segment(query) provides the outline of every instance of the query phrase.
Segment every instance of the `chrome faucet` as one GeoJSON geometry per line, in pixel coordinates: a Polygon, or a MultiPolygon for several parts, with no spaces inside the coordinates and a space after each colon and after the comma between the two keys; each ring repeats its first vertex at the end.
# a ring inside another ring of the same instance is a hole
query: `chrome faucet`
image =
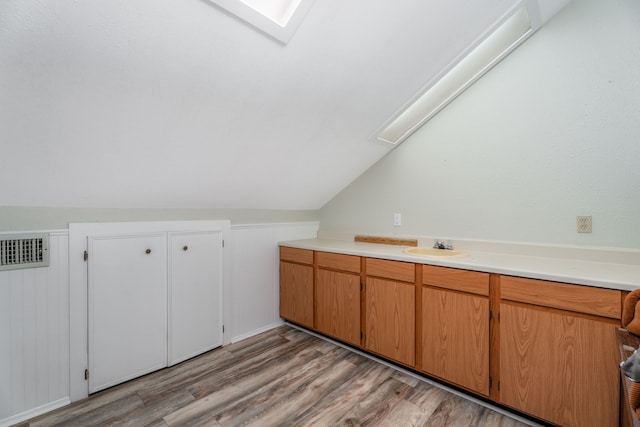
{"type": "Polygon", "coordinates": [[[433,247],[434,249],[453,250],[453,245],[451,241],[449,240],[445,242],[441,240],[436,240],[433,247]]]}

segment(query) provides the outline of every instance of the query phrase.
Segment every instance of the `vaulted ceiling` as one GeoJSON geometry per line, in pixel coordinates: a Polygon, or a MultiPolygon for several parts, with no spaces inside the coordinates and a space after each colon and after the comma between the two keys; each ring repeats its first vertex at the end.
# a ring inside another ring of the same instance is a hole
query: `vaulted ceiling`
{"type": "Polygon", "coordinates": [[[0,206],[138,207],[318,209],[392,148],[372,139],[373,133],[427,82],[497,20],[517,0],[349,0],[316,0],[300,27],[286,46],[206,0],[1,0],[0,7],[0,178],[4,184],[0,196],[0,206]]]}

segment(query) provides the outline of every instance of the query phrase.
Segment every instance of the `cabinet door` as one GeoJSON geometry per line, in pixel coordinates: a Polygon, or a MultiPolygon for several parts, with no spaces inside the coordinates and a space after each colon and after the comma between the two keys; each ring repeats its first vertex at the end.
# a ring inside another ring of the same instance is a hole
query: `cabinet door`
{"type": "Polygon", "coordinates": [[[313,267],[286,262],[280,262],[280,313],[281,317],[304,326],[313,328],[313,267]]]}
{"type": "Polygon", "coordinates": [[[412,284],[383,279],[368,277],[366,284],[366,324],[365,340],[367,349],[410,366],[415,366],[415,286],[412,284]]]}
{"type": "Polygon", "coordinates": [[[447,381],[485,395],[489,394],[489,302],[487,297],[424,287],[422,293],[422,360],[423,370],[447,381]]]}
{"type": "Polygon", "coordinates": [[[190,233],[169,233],[169,240],[169,366],[222,345],[222,238],[220,232],[206,232],[190,233]]]}
{"type": "Polygon", "coordinates": [[[89,382],[89,392],[92,393],[167,366],[167,319],[166,234],[154,234],[88,237],[89,256],[88,269],[89,382]]]}
{"type": "Polygon", "coordinates": [[[500,401],[504,404],[554,423],[565,426],[611,426],[618,425],[619,368],[616,358],[617,346],[615,336],[616,324],[555,312],[545,311],[531,307],[501,303],[500,316],[500,401]]]}
{"type": "Polygon", "coordinates": [[[360,276],[351,274],[320,269],[318,273],[318,281],[316,287],[316,329],[320,332],[355,345],[359,346],[360,342],[360,276]]]}

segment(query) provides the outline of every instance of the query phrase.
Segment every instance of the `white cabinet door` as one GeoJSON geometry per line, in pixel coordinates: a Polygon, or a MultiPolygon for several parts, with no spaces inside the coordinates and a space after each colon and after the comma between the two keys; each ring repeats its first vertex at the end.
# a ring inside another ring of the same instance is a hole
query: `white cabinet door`
{"type": "Polygon", "coordinates": [[[169,234],[169,366],[222,345],[222,237],[220,232],[177,232],[169,234]]]}
{"type": "Polygon", "coordinates": [[[147,234],[96,236],[88,236],[89,261],[88,265],[89,393],[95,392],[161,368],[167,366],[167,254],[165,233],[149,233],[147,234]]]}

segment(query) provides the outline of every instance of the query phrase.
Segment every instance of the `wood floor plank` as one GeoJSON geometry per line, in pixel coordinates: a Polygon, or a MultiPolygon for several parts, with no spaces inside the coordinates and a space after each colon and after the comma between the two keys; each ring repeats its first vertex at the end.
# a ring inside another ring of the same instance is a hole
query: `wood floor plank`
{"type": "Polygon", "coordinates": [[[20,427],[83,426],[215,427],[242,426],[324,426],[347,425],[390,426],[435,426],[522,427],[522,423],[349,350],[289,326],[282,326],[240,342],[217,349],[180,364],[95,394],[84,400],[20,424],[20,427]]]}
{"type": "Polygon", "coordinates": [[[431,414],[422,410],[414,404],[405,400],[403,400],[394,405],[393,409],[376,425],[383,427],[410,426],[421,426],[426,423],[431,414]]]}
{"type": "Polygon", "coordinates": [[[321,424],[332,425],[336,425],[345,414],[350,411],[354,404],[365,398],[376,387],[392,375],[393,370],[381,364],[364,362],[358,365],[356,369],[352,372],[349,379],[331,393],[323,396],[319,396],[312,409],[300,414],[295,420],[298,425],[316,425],[321,424]]]}
{"type": "MultiPolygon", "coordinates": [[[[195,396],[203,396],[196,401],[163,418],[168,425],[180,425],[207,417],[213,414],[217,416],[224,408],[232,408],[256,391],[261,391],[264,387],[269,385],[276,386],[294,372],[299,372],[308,361],[318,365],[322,363],[321,353],[316,352],[311,345],[297,352],[276,352],[266,359],[261,359],[261,363],[250,366],[241,365],[215,376],[215,381],[209,381],[205,384],[199,383],[187,388],[195,396]]],[[[335,360],[331,357],[327,364],[335,360]]],[[[243,408],[248,406],[242,403],[243,408]]]]}
{"type": "Polygon", "coordinates": [[[518,427],[523,425],[515,419],[504,416],[497,412],[493,411],[487,410],[484,415],[483,419],[479,419],[477,426],[480,427],[518,427]]]}
{"type": "Polygon", "coordinates": [[[77,405],[72,410],[65,412],[61,410],[57,417],[54,413],[51,417],[41,418],[33,421],[28,425],[31,427],[50,427],[52,426],[77,427],[98,426],[107,425],[120,419],[122,419],[123,415],[137,408],[143,407],[144,405],[140,398],[134,393],[116,400],[108,401],[101,401],[100,405],[86,407],[82,405],[77,405]]]}
{"type": "Polygon", "coordinates": [[[442,400],[432,415],[425,424],[425,426],[442,427],[450,427],[478,425],[477,420],[484,408],[472,402],[455,395],[451,394],[446,399],[442,400]]]}
{"type": "MultiPolygon", "coordinates": [[[[158,425],[159,422],[164,416],[174,412],[195,400],[195,399],[187,390],[184,389],[169,393],[161,399],[157,399],[149,403],[144,404],[144,406],[138,407],[124,414],[118,419],[111,423],[104,424],[106,426],[119,426],[128,427],[149,426],[154,424],[158,425]]],[[[167,425],[162,421],[165,426],[167,425]]]]}
{"type": "Polygon", "coordinates": [[[278,377],[279,373],[295,368],[297,364],[303,363],[320,355],[315,349],[313,343],[298,342],[290,346],[274,349],[256,356],[250,360],[240,361],[220,371],[216,371],[216,374],[190,385],[188,389],[197,399],[230,386],[235,387],[246,378],[261,377],[263,382],[254,383],[254,385],[263,384],[278,377]]]}
{"type": "MultiPolygon", "coordinates": [[[[288,423],[296,424],[296,418],[298,414],[307,410],[314,405],[317,397],[327,393],[339,386],[354,368],[352,364],[341,360],[330,368],[330,375],[321,375],[305,376],[302,381],[295,382],[293,387],[283,394],[279,399],[262,405],[258,410],[252,410],[250,421],[243,425],[252,426],[262,426],[266,425],[270,426],[281,425],[288,423]]],[[[235,419],[227,419],[226,422],[220,422],[224,426],[236,425],[235,419]]]]}
{"type": "Polygon", "coordinates": [[[442,401],[451,397],[452,394],[442,389],[420,381],[415,387],[412,395],[406,399],[427,413],[432,414],[440,405],[442,401]]]}
{"type": "Polygon", "coordinates": [[[233,364],[236,356],[220,348],[219,350],[208,353],[203,357],[178,365],[173,368],[160,371],[154,380],[138,391],[138,395],[146,404],[159,397],[160,398],[166,394],[183,389],[197,381],[210,377],[213,371],[212,366],[220,367],[233,364]]]}
{"type": "Polygon", "coordinates": [[[387,417],[394,407],[404,400],[411,390],[410,386],[392,378],[388,378],[381,385],[374,389],[360,402],[355,402],[351,410],[337,423],[341,425],[350,425],[357,423],[367,425],[378,425],[387,417]]]}

